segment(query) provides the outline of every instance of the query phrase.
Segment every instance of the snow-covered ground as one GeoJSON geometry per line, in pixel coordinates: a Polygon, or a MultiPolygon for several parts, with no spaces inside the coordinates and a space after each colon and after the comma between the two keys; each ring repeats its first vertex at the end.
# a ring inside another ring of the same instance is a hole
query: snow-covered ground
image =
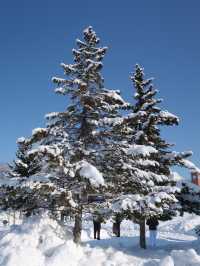
{"type": "MultiPolygon", "coordinates": [[[[91,221],[84,223],[82,236],[83,242],[81,246],[77,247],[71,240],[70,225],[64,227],[45,216],[41,218],[31,218],[22,225],[8,226],[0,226],[0,266],[87,266],[123,266],[127,265],[138,266],[175,266],[195,266],[200,265],[200,243],[197,239],[193,229],[197,224],[200,224],[200,217],[186,213],[183,217],[177,217],[170,221],[162,222],[159,227],[158,247],[153,249],[149,248],[143,250],[138,247],[138,226],[128,221],[124,221],[122,225],[122,236],[119,238],[113,237],[111,231],[112,224],[109,222],[102,225],[101,240],[92,240],[93,234],[91,221]]],[[[147,242],[148,240],[148,231],[147,233],[147,242]]]]}

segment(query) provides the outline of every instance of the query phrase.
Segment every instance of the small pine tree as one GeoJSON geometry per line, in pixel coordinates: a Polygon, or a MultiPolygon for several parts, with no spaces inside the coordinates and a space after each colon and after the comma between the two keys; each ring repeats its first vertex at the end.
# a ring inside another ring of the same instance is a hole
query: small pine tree
{"type": "Polygon", "coordinates": [[[22,137],[17,140],[18,148],[16,155],[16,159],[14,160],[13,164],[9,164],[9,170],[7,174],[7,183],[1,187],[1,191],[4,196],[1,201],[1,206],[5,209],[11,209],[15,211],[23,211],[27,213],[36,208],[36,202],[33,198],[33,195],[29,189],[29,192],[26,188],[26,184],[30,177],[34,175],[40,171],[40,165],[39,161],[35,158],[31,159],[28,154],[32,147],[28,140],[22,137]]]}
{"type": "Polygon", "coordinates": [[[14,177],[18,176],[19,177],[26,179],[40,171],[40,165],[36,158],[31,159],[28,155],[28,153],[31,149],[32,148],[29,142],[24,138],[20,138],[17,140],[18,148],[16,155],[16,158],[18,159],[14,160],[14,161],[12,165],[9,165],[10,169],[10,174],[14,177]]]}
{"type": "MultiPolygon", "coordinates": [[[[184,212],[193,213],[200,215],[200,186],[193,183],[190,181],[182,179],[182,180],[179,181],[180,190],[178,194],[177,192],[177,197],[181,205],[181,206],[180,212],[183,217],[184,212]]],[[[191,169],[194,173],[199,175],[199,171],[200,171],[194,164],[190,162],[190,171],[191,169]]]]}
{"type": "MultiPolygon", "coordinates": [[[[33,130],[31,138],[19,138],[17,142],[18,144],[17,158],[11,166],[10,164],[10,170],[4,185],[3,182],[0,190],[3,196],[0,203],[3,209],[11,209],[15,211],[17,210],[24,213],[27,217],[37,212],[41,209],[47,209],[53,213],[57,207],[62,209],[63,205],[68,206],[72,206],[74,203],[72,199],[71,194],[67,191],[60,191],[60,193],[57,193],[57,185],[50,180],[46,169],[42,168],[45,163],[45,158],[35,156],[35,153],[37,153],[37,149],[33,149],[33,145],[40,139],[46,135],[48,129],[40,129],[42,128],[33,130]]],[[[40,146],[40,149],[45,153],[45,146],[40,146]]],[[[51,150],[52,155],[50,159],[54,158],[54,149],[51,150]]]]}

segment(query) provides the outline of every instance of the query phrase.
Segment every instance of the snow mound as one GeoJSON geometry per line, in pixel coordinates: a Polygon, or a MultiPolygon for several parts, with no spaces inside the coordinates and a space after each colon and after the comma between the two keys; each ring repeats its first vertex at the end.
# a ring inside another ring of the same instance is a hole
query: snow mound
{"type": "Polygon", "coordinates": [[[34,217],[29,219],[24,223],[20,225],[11,226],[10,230],[4,235],[0,241],[0,265],[3,266],[44,266],[48,265],[45,261],[47,257],[52,255],[55,249],[64,244],[66,239],[71,239],[71,236],[69,232],[68,233],[55,221],[51,219],[46,215],[41,216],[43,217],[34,217]]]}
{"type": "Polygon", "coordinates": [[[167,256],[163,259],[160,262],[159,266],[199,266],[200,264],[200,257],[193,248],[188,250],[174,250],[171,252],[171,256],[167,256]]]}
{"type": "Polygon", "coordinates": [[[200,216],[188,214],[189,213],[185,213],[184,216],[185,217],[175,217],[173,220],[169,221],[166,222],[161,225],[160,228],[162,231],[178,233],[183,234],[189,235],[196,236],[195,231],[195,227],[200,224],[200,216]]]}
{"type": "Polygon", "coordinates": [[[174,261],[174,265],[177,266],[196,266],[200,265],[200,257],[196,252],[194,249],[190,249],[186,251],[184,250],[175,250],[171,252],[172,257],[174,261]]]}
{"type": "MultiPolygon", "coordinates": [[[[8,227],[0,227],[0,266],[95,266],[186,266],[195,266],[200,265],[200,257],[197,253],[199,246],[199,242],[192,239],[188,238],[188,232],[199,222],[200,217],[185,213],[184,217],[177,217],[173,220],[165,222],[161,222],[159,226],[159,234],[166,233],[166,238],[158,238],[158,248],[152,249],[147,246],[147,250],[143,250],[138,247],[138,227],[129,221],[123,221],[121,231],[123,237],[117,238],[112,236],[112,221],[102,224],[101,242],[93,239],[92,221],[85,221],[83,224],[82,245],[78,246],[73,243],[71,233],[71,222],[66,226],[60,224],[54,220],[50,219],[46,213],[40,217],[34,217],[30,218],[20,225],[8,227]],[[183,238],[181,242],[175,237],[178,232],[182,233],[183,238]],[[170,241],[171,236],[174,236],[174,241],[170,241]]],[[[147,245],[149,240],[147,237],[147,245]]]]}
{"type": "Polygon", "coordinates": [[[159,266],[199,266],[200,264],[200,257],[193,248],[188,250],[174,250],[171,252],[171,256],[167,256],[160,262],[159,266]]]}
{"type": "Polygon", "coordinates": [[[67,266],[99,266],[103,265],[108,266],[118,266],[135,265],[130,263],[131,256],[124,256],[123,252],[110,247],[105,250],[103,247],[92,247],[88,244],[81,246],[75,245],[71,239],[70,233],[66,233],[66,228],[64,228],[55,221],[51,219],[45,214],[41,218],[37,217],[30,218],[29,220],[18,226],[11,226],[10,230],[8,230],[0,240],[0,266],[67,266]]]}
{"type": "Polygon", "coordinates": [[[160,262],[160,266],[174,266],[174,262],[171,256],[167,256],[160,262]]]}

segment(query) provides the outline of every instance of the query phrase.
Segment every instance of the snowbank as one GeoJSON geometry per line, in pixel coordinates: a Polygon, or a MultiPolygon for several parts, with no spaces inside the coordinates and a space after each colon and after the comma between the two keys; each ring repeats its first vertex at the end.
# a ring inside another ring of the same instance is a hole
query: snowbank
{"type": "Polygon", "coordinates": [[[200,265],[200,257],[196,252],[194,249],[190,249],[186,251],[184,250],[175,250],[171,252],[172,257],[174,261],[174,265],[177,266],[196,266],[200,265]]]}
{"type": "Polygon", "coordinates": [[[195,232],[194,230],[196,226],[200,224],[200,216],[199,216],[192,214],[185,213],[183,217],[177,216],[179,217],[176,217],[172,220],[161,224],[160,227],[161,231],[164,232],[176,234],[184,234],[188,236],[196,236],[195,232]]]}
{"type": "MultiPolygon", "coordinates": [[[[198,222],[200,218],[197,216],[187,214],[183,217],[178,217],[171,221],[162,222],[159,227],[159,233],[158,248],[143,250],[138,247],[138,227],[129,221],[123,221],[122,226],[122,237],[118,238],[112,236],[112,223],[102,224],[102,241],[92,240],[92,222],[88,221],[83,224],[83,232],[82,237],[84,243],[80,246],[76,246],[72,241],[72,236],[70,232],[71,224],[64,226],[59,224],[45,215],[28,219],[25,223],[15,226],[7,227],[7,229],[0,227],[0,266],[190,266],[195,266],[200,265],[200,257],[197,252],[199,244],[195,239],[187,235],[198,222]],[[177,235],[179,231],[179,240],[177,235]]],[[[147,245],[148,243],[148,231],[147,233],[147,245]]]]}
{"type": "Polygon", "coordinates": [[[71,237],[70,233],[66,231],[53,220],[51,220],[46,214],[40,218],[36,217],[29,219],[24,223],[20,225],[15,225],[11,226],[10,230],[4,235],[0,241],[0,266],[43,266],[50,265],[46,263],[48,256],[52,255],[58,247],[64,244],[66,239],[70,239],[71,237]]]}

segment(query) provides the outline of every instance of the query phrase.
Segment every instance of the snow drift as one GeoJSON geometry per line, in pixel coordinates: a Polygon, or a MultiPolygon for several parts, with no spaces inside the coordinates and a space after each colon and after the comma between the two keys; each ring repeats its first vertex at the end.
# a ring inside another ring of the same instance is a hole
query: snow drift
{"type": "Polygon", "coordinates": [[[159,228],[160,234],[158,242],[158,248],[153,250],[149,248],[147,250],[143,250],[138,247],[138,227],[129,221],[122,222],[122,237],[118,238],[112,237],[111,223],[102,224],[102,241],[91,240],[92,235],[91,222],[89,221],[83,225],[83,244],[77,247],[72,240],[70,225],[64,226],[51,219],[46,215],[30,218],[25,222],[20,225],[0,228],[0,266],[95,266],[172,266],[195,266],[200,265],[200,257],[198,254],[199,243],[194,236],[191,235],[191,231],[195,225],[199,222],[200,217],[188,214],[183,217],[178,217],[171,221],[161,223],[159,228]],[[178,235],[181,240],[185,244],[180,246],[178,242],[178,235]],[[169,240],[175,235],[176,238],[171,242],[169,240]]]}

